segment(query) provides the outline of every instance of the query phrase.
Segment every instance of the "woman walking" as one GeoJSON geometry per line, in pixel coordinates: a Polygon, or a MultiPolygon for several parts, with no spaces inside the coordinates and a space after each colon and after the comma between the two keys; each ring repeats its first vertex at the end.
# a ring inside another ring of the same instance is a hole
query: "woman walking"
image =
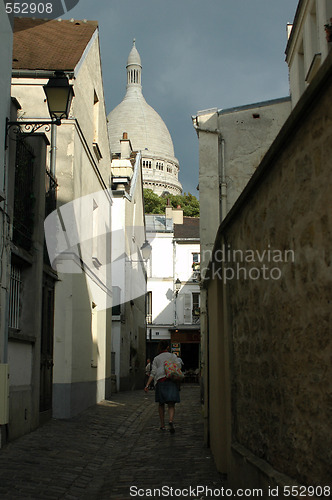
{"type": "Polygon", "coordinates": [[[165,404],[168,404],[169,429],[171,433],[175,432],[174,426],[175,404],[181,401],[178,388],[176,383],[166,377],[165,368],[165,362],[170,360],[175,363],[181,368],[177,356],[170,353],[169,344],[167,340],[161,340],[158,346],[158,355],[154,358],[151,373],[144,390],[148,392],[150,383],[154,380],[155,384],[155,401],[159,404],[158,409],[160,421],[160,430],[165,431],[165,404]]]}

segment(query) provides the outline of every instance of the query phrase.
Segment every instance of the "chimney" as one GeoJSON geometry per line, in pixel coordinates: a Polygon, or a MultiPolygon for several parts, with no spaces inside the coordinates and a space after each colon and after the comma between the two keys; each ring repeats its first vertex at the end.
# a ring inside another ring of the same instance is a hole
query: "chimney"
{"type": "Polygon", "coordinates": [[[179,204],[175,210],[172,206],[166,206],[165,214],[167,219],[172,219],[174,224],[183,224],[183,211],[180,205],[179,204]]]}
{"type": "Polygon", "coordinates": [[[130,156],[132,152],[132,146],[130,140],[129,141],[127,132],[123,132],[123,137],[120,141],[121,149],[121,159],[130,159],[130,156]]]}

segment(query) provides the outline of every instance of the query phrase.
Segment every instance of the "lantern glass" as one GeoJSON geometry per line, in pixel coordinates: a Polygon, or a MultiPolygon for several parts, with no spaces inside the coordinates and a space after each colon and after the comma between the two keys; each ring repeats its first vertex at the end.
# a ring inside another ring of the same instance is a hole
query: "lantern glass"
{"type": "Polygon", "coordinates": [[[55,119],[60,120],[63,118],[68,118],[70,110],[71,104],[74,94],[73,89],[64,73],[60,72],[56,72],[55,77],[50,78],[49,82],[44,86],[44,91],[46,95],[50,116],[55,119]]]}
{"type": "Polygon", "coordinates": [[[151,254],[152,248],[149,242],[147,241],[145,241],[141,248],[142,256],[145,261],[149,259],[151,254]]]}

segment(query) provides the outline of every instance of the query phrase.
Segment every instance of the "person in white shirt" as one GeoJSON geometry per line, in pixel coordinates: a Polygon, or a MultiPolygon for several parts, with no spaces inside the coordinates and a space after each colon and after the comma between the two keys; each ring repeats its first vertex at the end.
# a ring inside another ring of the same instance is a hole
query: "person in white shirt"
{"type": "Polygon", "coordinates": [[[158,346],[158,354],[153,361],[151,373],[144,390],[148,392],[150,383],[154,380],[155,386],[155,401],[159,403],[158,410],[160,421],[160,430],[165,431],[165,404],[168,404],[169,425],[169,429],[172,434],[175,432],[174,426],[175,404],[181,401],[178,388],[176,383],[166,377],[165,368],[165,361],[171,360],[177,364],[180,368],[180,364],[176,355],[170,353],[169,344],[167,340],[161,340],[158,346]]]}

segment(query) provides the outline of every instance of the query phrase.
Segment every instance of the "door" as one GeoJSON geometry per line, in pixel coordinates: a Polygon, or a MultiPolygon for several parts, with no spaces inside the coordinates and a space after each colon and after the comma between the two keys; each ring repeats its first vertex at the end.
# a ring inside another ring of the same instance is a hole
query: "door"
{"type": "Polygon", "coordinates": [[[54,325],[54,280],[44,274],[43,285],[42,321],[41,342],[41,352],[40,375],[40,412],[45,414],[45,419],[51,418],[52,408],[52,400],[53,366],[53,347],[54,325]]]}

